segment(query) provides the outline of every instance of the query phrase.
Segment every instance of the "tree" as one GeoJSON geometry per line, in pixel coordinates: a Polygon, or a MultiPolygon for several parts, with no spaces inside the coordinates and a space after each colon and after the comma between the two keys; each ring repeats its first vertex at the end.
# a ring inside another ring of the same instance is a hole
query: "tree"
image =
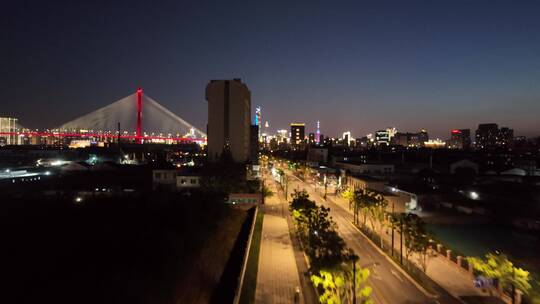
{"type": "Polygon", "coordinates": [[[424,273],[426,273],[429,262],[431,258],[431,250],[432,252],[431,243],[431,239],[425,234],[424,234],[416,241],[418,244],[415,248],[418,255],[418,262],[424,273]]]}
{"type": "Polygon", "coordinates": [[[315,202],[309,199],[308,193],[304,190],[300,191],[294,190],[292,197],[293,198],[290,204],[290,208],[293,218],[294,219],[300,236],[303,242],[306,243],[307,241],[308,251],[311,244],[311,235],[310,230],[312,215],[312,211],[317,207],[315,202]]]}
{"type": "Polygon", "coordinates": [[[292,196],[293,200],[291,201],[290,208],[301,238],[307,248],[306,252],[310,259],[312,269],[334,268],[342,262],[343,258],[345,244],[343,240],[336,231],[336,224],[329,215],[329,209],[322,206],[317,206],[315,202],[310,200],[306,191],[295,191],[292,196]]]}
{"type": "Polygon", "coordinates": [[[370,274],[368,269],[358,267],[357,265],[353,265],[356,267],[353,274],[353,268],[334,270],[336,271],[322,270],[315,274],[311,275],[311,280],[316,288],[318,288],[321,292],[319,298],[320,303],[334,304],[355,303],[355,297],[360,297],[363,304],[372,304],[373,302],[370,296],[373,289],[365,284],[370,274]]]}
{"type": "MultiPolygon", "coordinates": [[[[390,218],[390,224],[393,229],[397,229],[401,233],[400,246],[405,245],[405,256],[408,261],[413,253],[418,253],[418,261],[423,271],[426,272],[431,256],[430,248],[431,242],[430,237],[426,234],[425,225],[421,218],[415,214],[400,213],[402,214],[393,214],[390,218]]],[[[403,250],[401,250],[401,258],[403,255],[403,250]]]]}
{"type": "Polygon", "coordinates": [[[349,210],[351,209],[353,200],[354,200],[354,190],[350,188],[347,188],[341,193],[342,197],[348,201],[349,205],[349,210]]]}
{"type": "Polygon", "coordinates": [[[264,184],[261,188],[261,192],[264,198],[269,197],[271,197],[274,193],[266,186],[264,184]]]}
{"type": "Polygon", "coordinates": [[[400,222],[400,217],[399,215],[392,212],[389,216],[388,219],[388,224],[391,229],[391,246],[392,258],[394,255],[394,243],[395,241],[394,234],[397,229],[399,232],[400,222]]]}
{"type": "Polygon", "coordinates": [[[360,210],[363,210],[364,220],[363,219],[363,224],[365,227],[366,218],[367,214],[365,211],[366,204],[365,197],[366,199],[365,194],[363,190],[354,190],[353,200],[354,214],[356,220],[355,223],[358,224],[359,222],[358,218],[360,218],[358,214],[360,210]]]}
{"type": "Polygon", "coordinates": [[[310,200],[307,191],[303,190],[299,191],[298,190],[294,190],[292,197],[293,198],[290,204],[290,207],[291,211],[297,210],[297,211],[305,213],[309,210],[316,208],[316,204],[314,201],[310,200]]]}
{"type": "Polygon", "coordinates": [[[367,268],[363,268],[359,267],[357,263],[359,258],[351,248],[348,248],[345,256],[344,271],[345,281],[347,286],[346,288],[348,292],[347,298],[354,304],[356,304],[356,298],[360,297],[362,299],[362,303],[372,303],[370,297],[372,290],[370,286],[365,285],[370,274],[370,272],[367,268]]]}
{"type": "Polygon", "coordinates": [[[377,223],[379,227],[378,231],[380,240],[380,247],[383,247],[382,235],[386,212],[385,211],[388,203],[382,194],[370,191],[365,191],[364,199],[366,212],[370,220],[371,226],[373,231],[377,232],[375,226],[377,223]]]}
{"type": "Polygon", "coordinates": [[[425,237],[426,233],[425,230],[424,223],[421,218],[414,214],[406,214],[403,218],[403,236],[404,244],[406,248],[406,257],[408,260],[413,252],[418,252],[422,251],[425,241],[425,237]]]}
{"type": "MultiPolygon", "coordinates": [[[[494,279],[497,279],[502,289],[507,288],[512,288],[512,293],[515,293],[516,288],[527,294],[531,288],[529,272],[521,268],[515,267],[512,262],[508,260],[507,256],[503,254],[499,254],[487,253],[484,260],[476,257],[468,258],[468,262],[472,264],[475,270],[479,272],[486,277],[494,279]]],[[[514,299],[515,294],[513,294],[514,299]]]]}
{"type": "Polygon", "coordinates": [[[319,297],[319,302],[327,304],[343,304],[347,293],[345,286],[345,281],[342,275],[323,270],[322,270],[317,274],[311,275],[311,280],[316,288],[322,289],[322,293],[319,297]]]}
{"type": "Polygon", "coordinates": [[[337,266],[342,262],[345,246],[343,239],[339,235],[336,230],[336,225],[329,215],[329,209],[322,206],[319,206],[312,210],[309,230],[311,242],[310,241],[312,264],[316,269],[327,268],[333,268],[337,266]]]}

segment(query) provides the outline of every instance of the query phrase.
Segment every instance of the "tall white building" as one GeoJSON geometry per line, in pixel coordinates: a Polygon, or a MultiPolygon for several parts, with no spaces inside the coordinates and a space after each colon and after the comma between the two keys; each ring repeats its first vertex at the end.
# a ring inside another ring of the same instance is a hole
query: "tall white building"
{"type": "Polygon", "coordinates": [[[343,142],[347,144],[349,146],[351,145],[352,137],[351,132],[349,131],[347,131],[343,133],[342,138],[343,142]]]}
{"type": "Polygon", "coordinates": [[[18,137],[15,133],[18,129],[18,119],[16,118],[4,117],[0,117],[0,145],[14,145],[19,144],[18,137]]]}
{"type": "Polygon", "coordinates": [[[233,79],[231,80],[213,80],[206,86],[206,99],[208,102],[208,124],[207,129],[208,141],[208,156],[210,161],[217,161],[224,150],[229,150],[234,161],[239,162],[244,162],[248,160],[250,155],[250,135],[251,97],[251,93],[246,85],[239,79],[233,79]]]}

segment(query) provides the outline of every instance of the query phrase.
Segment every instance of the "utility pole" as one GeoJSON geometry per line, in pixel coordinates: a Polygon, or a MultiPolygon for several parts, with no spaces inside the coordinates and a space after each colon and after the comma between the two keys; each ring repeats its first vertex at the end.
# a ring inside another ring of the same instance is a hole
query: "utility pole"
{"type": "MultiPolygon", "coordinates": [[[[353,204],[354,214],[353,218],[354,220],[354,224],[357,225],[358,225],[358,205],[355,200],[353,203],[354,205],[353,204]]],[[[356,193],[356,190],[355,191],[356,193]]]]}
{"type": "Polygon", "coordinates": [[[325,201],[327,197],[327,177],[325,172],[324,179],[324,191],[325,189],[324,196],[325,201]]]}
{"type": "Polygon", "coordinates": [[[403,219],[401,215],[400,218],[400,263],[403,264],[403,219]]]}
{"type": "Polygon", "coordinates": [[[357,299],[356,292],[356,257],[358,256],[354,256],[353,259],[353,304],[356,304],[356,297],[357,299]]]}
{"type": "Polygon", "coordinates": [[[394,254],[394,224],[395,226],[394,219],[394,202],[392,202],[392,219],[391,217],[392,222],[391,225],[392,229],[391,234],[392,239],[391,250],[391,254],[393,258],[394,254]]]}
{"type": "Polygon", "coordinates": [[[288,194],[288,180],[287,175],[284,175],[285,185],[285,199],[287,202],[288,194]]]}
{"type": "Polygon", "coordinates": [[[261,190],[262,198],[262,203],[264,206],[265,200],[265,179],[263,175],[262,180],[262,186],[261,190]]]}
{"type": "Polygon", "coordinates": [[[512,265],[513,280],[512,285],[512,304],[515,304],[516,293],[515,290],[515,267],[512,265]]]}

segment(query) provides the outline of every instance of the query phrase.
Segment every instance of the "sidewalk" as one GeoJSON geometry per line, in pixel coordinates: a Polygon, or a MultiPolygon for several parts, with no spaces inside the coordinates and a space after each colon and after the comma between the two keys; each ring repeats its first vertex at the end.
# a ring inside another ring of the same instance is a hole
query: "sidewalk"
{"type": "MultiPolygon", "coordinates": [[[[259,259],[257,283],[255,297],[256,303],[294,303],[295,292],[297,287],[300,287],[300,280],[297,267],[286,218],[281,215],[288,210],[283,210],[283,205],[280,201],[278,192],[272,182],[268,186],[274,193],[274,195],[266,199],[266,203],[263,207],[265,211],[262,233],[261,249],[259,259]]],[[[298,303],[304,303],[301,293],[300,298],[298,303]]]]}
{"type": "MultiPolygon", "coordinates": [[[[426,274],[434,281],[454,296],[458,298],[465,296],[487,296],[481,290],[473,286],[472,278],[468,272],[459,269],[458,267],[441,255],[438,254],[429,260],[426,274]]],[[[348,202],[344,199],[338,196],[330,195],[327,198],[348,212],[352,215],[353,211],[348,209],[348,202]]],[[[400,236],[397,232],[394,238],[394,246],[398,255],[399,253],[400,236]]],[[[383,238],[389,245],[391,242],[391,235],[383,233],[383,238]]],[[[417,256],[413,254],[410,260],[419,266],[417,256]]]]}

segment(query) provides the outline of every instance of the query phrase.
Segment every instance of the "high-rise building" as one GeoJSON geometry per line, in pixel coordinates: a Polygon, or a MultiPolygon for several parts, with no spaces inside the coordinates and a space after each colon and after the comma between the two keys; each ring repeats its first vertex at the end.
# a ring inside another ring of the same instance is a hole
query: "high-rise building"
{"type": "Polygon", "coordinates": [[[0,117],[0,144],[4,145],[14,145],[19,144],[18,137],[15,133],[18,129],[18,119],[16,118],[4,117],[0,117]]]}
{"type": "Polygon", "coordinates": [[[251,125],[250,128],[250,153],[249,160],[251,164],[257,164],[258,162],[259,142],[259,126],[257,125],[251,125]]]}
{"type": "Polygon", "coordinates": [[[471,145],[471,134],[470,129],[460,129],[462,139],[463,143],[463,149],[470,149],[471,145]]]}
{"type": "Polygon", "coordinates": [[[320,121],[317,121],[315,139],[316,143],[320,143],[322,140],[321,141],[320,125],[320,121]]]}
{"type": "Polygon", "coordinates": [[[230,80],[213,80],[206,86],[206,99],[208,103],[208,156],[210,161],[216,161],[224,151],[230,151],[233,160],[237,162],[244,162],[248,160],[250,156],[250,133],[251,126],[250,122],[251,110],[251,93],[246,85],[239,79],[234,79],[230,80]]]}
{"type": "Polygon", "coordinates": [[[499,131],[499,133],[497,145],[500,147],[505,148],[509,148],[513,146],[514,136],[514,130],[507,127],[501,127],[499,131]]]}
{"type": "Polygon", "coordinates": [[[396,134],[397,132],[397,129],[394,127],[390,128],[387,128],[386,130],[388,134],[389,138],[390,141],[396,134]]]}
{"type": "Polygon", "coordinates": [[[302,143],[305,137],[305,124],[303,123],[292,123],[290,124],[291,132],[291,144],[293,144],[298,145],[302,143]]]}
{"type": "Polygon", "coordinates": [[[254,124],[257,125],[258,129],[258,140],[260,141],[262,140],[261,136],[262,128],[262,117],[261,108],[260,106],[256,108],[255,113],[255,119],[254,124]]]}
{"type": "Polygon", "coordinates": [[[455,129],[451,131],[451,136],[449,141],[447,147],[453,149],[469,149],[470,147],[471,142],[470,135],[470,129],[455,129]]]}
{"type": "Polygon", "coordinates": [[[350,131],[347,131],[342,134],[342,140],[344,145],[350,146],[350,144],[352,140],[352,136],[350,131]]]}
{"type": "Polygon", "coordinates": [[[411,133],[403,133],[399,132],[395,134],[396,135],[392,138],[391,142],[394,146],[395,145],[406,147],[409,146],[410,139],[411,135],[411,133]]]}
{"type": "Polygon", "coordinates": [[[406,133],[398,132],[392,137],[391,137],[390,141],[393,145],[397,145],[405,147],[413,147],[417,148],[425,145],[423,144],[429,140],[429,136],[425,130],[421,130],[417,133],[413,133],[407,132],[406,133]]]}
{"type": "Polygon", "coordinates": [[[379,130],[375,132],[375,141],[378,146],[385,145],[389,145],[390,143],[390,139],[389,132],[386,130],[379,130]]]}
{"type": "Polygon", "coordinates": [[[425,142],[428,142],[430,140],[428,132],[424,129],[423,129],[418,133],[419,145],[419,146],[423,146],[425,142]]]}
{"type": "Polygon", "coordinates": [[[314,144],[315,142],[315,134],[313,133],[309,133],[308,138],[309,145],[310,144],[314,144]]]}
{"type": "Polygon", "coordinates": [[[485,124],[479,124],[478,128],[476,131],[476,141],[475,145],[477,149],[491,149],[496,148],[498,140],[499,135],[499,131],[497,123],[487,123],[485,124]]]}
{"type": "Polygon", "coordinates": [[[276,136],[278,143],[285,142],[287,141],[288,135],[288,131],[285,129],[280,129],[282,130],[277,130],[277,136],[276,136]]]}

